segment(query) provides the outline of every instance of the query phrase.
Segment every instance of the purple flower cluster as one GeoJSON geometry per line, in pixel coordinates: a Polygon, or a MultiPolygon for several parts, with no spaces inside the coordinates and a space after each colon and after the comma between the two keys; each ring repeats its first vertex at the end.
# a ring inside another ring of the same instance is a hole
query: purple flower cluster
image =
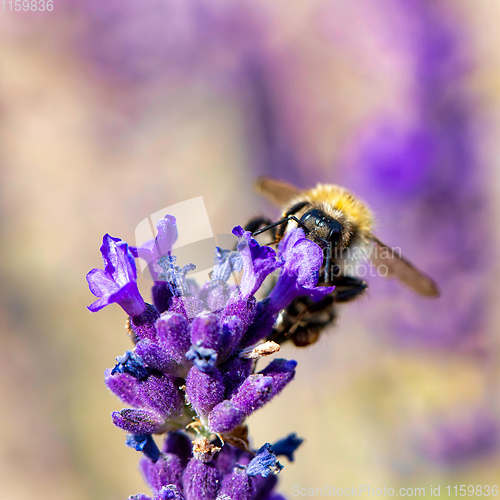
{"type": "MultiPolygon", "coordinates": [[[[282,454],[290,459],[301,441],[293,435],[272,445],[268,443],[255,452],[250,448],[244,423],[247,417],[280,393],[294,377],[296,361],[275,359],[262,369],[256,370],[257,358],[277,352],[280,346],[272,342],[261,343],[270,334],[278,313],[298,296],[307,295],[317,299],[332,291],[330,287],[315,287],[323,260],[320,247],[307,239],[301,229],[288,232],[278,246],[278,255],[270,247],[262,246],[239,226],[232,231],[239,240],[235,252],[217,249],[216,262],[210,281],[200,288],[185,276],[194,266],[178,267],[171,250],[177,236],[175,218],[168,216],[157,223],[157,239],[139,248],[130,247],[122,241],[106,235],[101,249],[105,265],[105,271],[94,269],[87,276],[90,289],[99,299],[88,308],[94,312],[115,301],[129,314],[128,330],[135,347],[118,358],[116,366],[105,373],[106,384],[128,407],[112,414],[114,424],[128,432],[127,445],[143,452],[142,471],[157,500],[166,499],[230,498],[235,499],[280,498],[271,492],[275,482],[274,475],[282,468],[275,456],[282,454]],[[153,304],[146,304],[137,289],[135,257],[142,257],[155,272],[152,292],[153,304]],[[269,296],[258,302],[254,295],[266,278],[273,273],[277,275],[275,285],[269,296]],[[151,435],[168,433],[161,452],[151,435]],[[233,272],[242,272],[239,286],[228,285],[227,281],[233,272]]],[[[140,494],[137,499],[149,498],[140,494]]]]}
{"type": "Polygon", "coordinates": [[[267,18],[264,9],[251,2],[219,2],[187,0],[180,2],[168,0],[152,0],[148,2],[139,2],[132,0],[109,0],[104,7],[98,0],[73,0],[81,23],[76,38],[79,50],[100,73],[117,81],[139,85],[159,79],[175,79],[187,73],[193,77],[199,74],[212,75],[214,79],[222,79],[239,72],[241,64],[258,51],[267,37],[267,18]]]}
{"type": "Polygon", "coordinates": [[[429,461],[434,464],[449,468],[462,465],[468,462],[479,459],[486,459],[495,454],[498,448],[499,440],[498,424],[493,413],[484,406],[469,408],[454,408],[450,415],[445,414],[436,422],[432,422],[426,434],[419,436],[417,447],[420,453],[429,461]]]}
{"type": "Polygon", "coordinates": [[[211,445],[206,437],[196,439],[192,442],[185,432],[178,431],[168,433],[163,445],[163,452],[158,449],[150,437],[144,438],[138,437],[135,441],[131,440],[130,445],[144,452],[143,442],[153,442],[156,462],[147,456],[141,459],[140,469],[148,485],[154,493],[153,497],[141,494],[130,497],[131,500],[167,500],[216,498],[220,500],[257,499],[280,500],[284,498],[273,491],[277,481],[276,474],[283,468],[277,460],[277,455],[285,455],[293,459],[293,453],[302,441],[293,435],[273,445],[267,444],[254,453],[226,444],[221,448],[211,445]]]}

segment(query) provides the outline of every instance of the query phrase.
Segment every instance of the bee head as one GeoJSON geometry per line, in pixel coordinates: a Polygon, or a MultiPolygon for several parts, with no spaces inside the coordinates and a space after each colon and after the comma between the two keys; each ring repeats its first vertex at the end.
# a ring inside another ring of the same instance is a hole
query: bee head
{"type": "Polygon", "coordinates": [[[325,242],[329,242],[332,247],[337,247],[342,240],[343,236],[344,228],[343,224],[331,217],[322,210],[317,208],[313,208],[303,214],[300,220],[300,225],[305,228],[309,237],[314,240],[315,239],[325,242]]]}

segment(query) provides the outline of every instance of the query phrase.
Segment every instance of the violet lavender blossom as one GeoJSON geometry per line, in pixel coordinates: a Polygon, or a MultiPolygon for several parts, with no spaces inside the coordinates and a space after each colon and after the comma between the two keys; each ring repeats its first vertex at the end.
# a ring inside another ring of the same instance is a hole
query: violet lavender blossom
{"type": "MultiPolygon", "coordinates": [[[[238,238],[236,251],[216,250],[216,264],[209,282],[198,290],[186,276],[191,267],[179,268],[171,251],[177,235],[175,218],[168,216],[159,222],[156,240],[141,248],[131,248],[120,240],[106,236],[101,250],[106,267],[105,271],[93,269],[87,277],[91,291],[101,297],[97,308],[94,303],[90,310],[97,310],[112,302],[117,302],[129,313],[128,330],[135,347],[118,358],[115,367],[105,373],[106,384],[128,407],[112,413],[113,423],[128,433],[126,444],[144,454],[140,467],[155,500],[174,499],[278,499],[282,497],[273,492],[277,474],[282,468],[276,457],[282,455],[291,460],[301,441],[295,434],[271,444],[267,443],[254,452],[250,445],[244,420],[281,392],[294,377],[296,364],[294,360],[275,359],[262,368],[257,369],[258,358],[279,351],[279,345],[272,342],[262,343],[270,333],[279,311],[299,295],[308,295],[316,299],[332,291],[331,287],[316,287],[319,271],[323,261],[320,247],[306,238],[302,229],[290,230],[280,243],[277,254],[271,247],[262,246],[239,226],[232,231],[238,238]],[[134,256],[142,256],[150,263],[152,259],[164,271],[154,274],[153,304],[145,304],[137,290],[134,256]],[[277,273],[276,285],[268,297],[258,302],[254,295],[271,273],[277,273]],[[226,282],[231,272],[242,270],[241,281],[237,287],[226,282]],[[113,299],[122,288],[133,290],[125,302],[113,299]],[[162,449],[156,444],[152,434],[167,434],[162,449]],[[162,257],[152,253],[152,248],[161,249],[162,257]]],[[[151,498],[141,494],[131,498],[145,500],[151,498]]]]}
{"type": "MultiPolygon", "coordinates": [[[[407,72],[412,75],[403,91],[400,105],[393,107],[399,111],[390,117],[378,117],[366,125],[366,132],[357,133],[348,156],[345,182],[370,201],[381,221],[387,222],[379,234],[387,243],[401,247],[404,254],[436,280],[443,294],[438,301],[427,301],[395,290],[390,283],[370,282],[371,289],[380,288],[391,295],[391,324],[381,317],[371,323],[398,343],[476,354],[486,359],[488,355],[486,315],[484,310],[488,301],[491,254],[487,244],[477,244],[488,240],[489,214],[484,166],[481,160],[477,115],[474,98],[463,85],[474,62],[470,60],[470,47],[464,27],[460,25],[450,2],[403,1],[388,2],[398,14],[398,25],[387,26],[383,34],[392,32],[398,57],[406,61],[407,72]]],[[[418,451],[427,458],[452,468],[498,450],[498,423],[491,415],[488,405],[484,404],[474,415],[457,424],[454,416],[460,412],[467,414],[472,410],[466,405],[444,414],[439,425],[435,425],[432,415],[427,417],[433,430],[427,437],[419,436],[418,451]]]]}
{"type": "Polygon", "coordinates": [[[215,4],[205,0],[187,0],[180,2],[169,0],[152,0],[148,2],[139,2],[132,0],[109,0],[105,5],[96,0],[73,0],[82,24],[77,40],[80,51],[99,72],[123,83],[142,84],[160,79],[182,78],[185,73],[195,77],[205,75],[217,80],[227,80],[240,71],[241,61],[259,50],[263,41],[268,38],[267,21],[264,8],[250,2],[223,2],[215,4]],[[221,53],[230,57],[220,57],[221,53]]]}
{"type": "Polygon", "coordinates": [[[475,460],[485,459],[495,454],[498,448],[499,436],[498,424],[492,412],[485,405],[480,407],[455,409],[448,415],[444,415],[436,422],[432,422],[427,433],[419,436],[416,446],[419,452],[428,460],[443,467],[450,468],[475,460]]]}
{"type": "Polygon", "coordinates": [[[389,326],[385,321],[377,322],[385,332],[394,332],[394,337],[399,343],[473,352],[481,348],[484,332],[484,298],[489,261],[487,245],[477,245],[478,241],[487,241],[486,230],[487,213],[484,172],[479,155],[473,97],[464,90],[462,83],[471,65],[463,32],[448,4],[412,0],[407,2],[390,2],[398,12],[400,26],[393,27],[397,42],[398,57],[404,59],[413,77],[403,91],[398,113],[388,117],[378,117],[366,124],[366,131],[357,131],[349,156],[346,183],[369,200],[384,225],[379,234],[388,244],[401,247],[404,255],[433,277],[439,285],[443,296],[437,301],[426,301],[407,294],[393,294],[392,299],[399,302],[389,326]]]}
{"type": "Polygon", "coordinates": [[[133,253],[127,244],[119,239],[106,234],[103,239],[101,250],[105,267],[104,271],[99,269],[94,269],[86,275],[91,292],[100,298],[88,307],[90,311],[95,312],[112,303],[117,303],[130,315],[135,317],[140,315],[146,307],[137,287],[137,273],[133,253]]]}

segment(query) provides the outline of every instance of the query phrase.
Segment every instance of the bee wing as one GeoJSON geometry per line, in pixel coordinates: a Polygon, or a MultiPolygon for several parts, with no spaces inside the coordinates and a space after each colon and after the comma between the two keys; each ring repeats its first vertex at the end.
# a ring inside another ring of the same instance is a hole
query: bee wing
{"type": "Polygon", "coordinates": [[[375,247],[369,259],[377,266],[384,266],[388,269],[387,277],[395,277],[402,283],[407,286],[420,295],[428,297],[438,297],[440,293],[436,283],[429,277],[415,267],[393,249],[386,245],[373,235],[367,236],[373,243],[375,247]]]}
{"type": "Polygon", "coordinates": [[[278,180],[265,176],[257,179],[255,183],[255,189],[273,203],[281,207],[281,206],[285,205],[301,194],[301,190],[290,184],[284,181],[278,180]]]}

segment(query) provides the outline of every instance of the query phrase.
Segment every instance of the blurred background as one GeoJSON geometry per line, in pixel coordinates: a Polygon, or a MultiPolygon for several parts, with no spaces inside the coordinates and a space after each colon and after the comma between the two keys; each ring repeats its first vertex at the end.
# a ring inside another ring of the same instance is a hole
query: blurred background
{"type": "MultiPolygon", "coordinates": [[[[135,226],[147,216],[176,203],[202,195],[214,233],[225,234],[254,215],[279,213],[253,193],[252,183],[259,174],[285,179],[304,189],[320,182],[343,184],[367,201],[378,217],[377,235],[439,281],[443,297],[435,301],[421,299],[394,283],[370,277],[367,296],[343,308],[340,322],[308,349],[283,348],[282,356],[299,360],[296,381],[276,400],[249,420],[254,447],[296,431],[306,441],[280,475],[280,492],[292,498],[292,487],[426,487],[441,485],[441,497],[447,484],[498,485],[500,474],[499,300],[500,126],[500,4],[486,0],[298,0],[252,1],[172,0],[56,0],[52,12],[12,12],[0,3],[0,230],[2,246],[0,323],[1,353],[0,472],[2,499],[120,499],[146,489],[137,469],[139,454],[124,445],[125,434],[112,425],[109,414],[122,406],[104,387],[103,373],[130,345],[123,327],[126,317],[117,305],[92,315],[85,307],[93,301],[84,277],[90,269],[103,266],[98,248],[106,231],[134,244],[135,226]]],[[[148,281],[142,281],[142,293],[148,298],[148,281]]]]}

